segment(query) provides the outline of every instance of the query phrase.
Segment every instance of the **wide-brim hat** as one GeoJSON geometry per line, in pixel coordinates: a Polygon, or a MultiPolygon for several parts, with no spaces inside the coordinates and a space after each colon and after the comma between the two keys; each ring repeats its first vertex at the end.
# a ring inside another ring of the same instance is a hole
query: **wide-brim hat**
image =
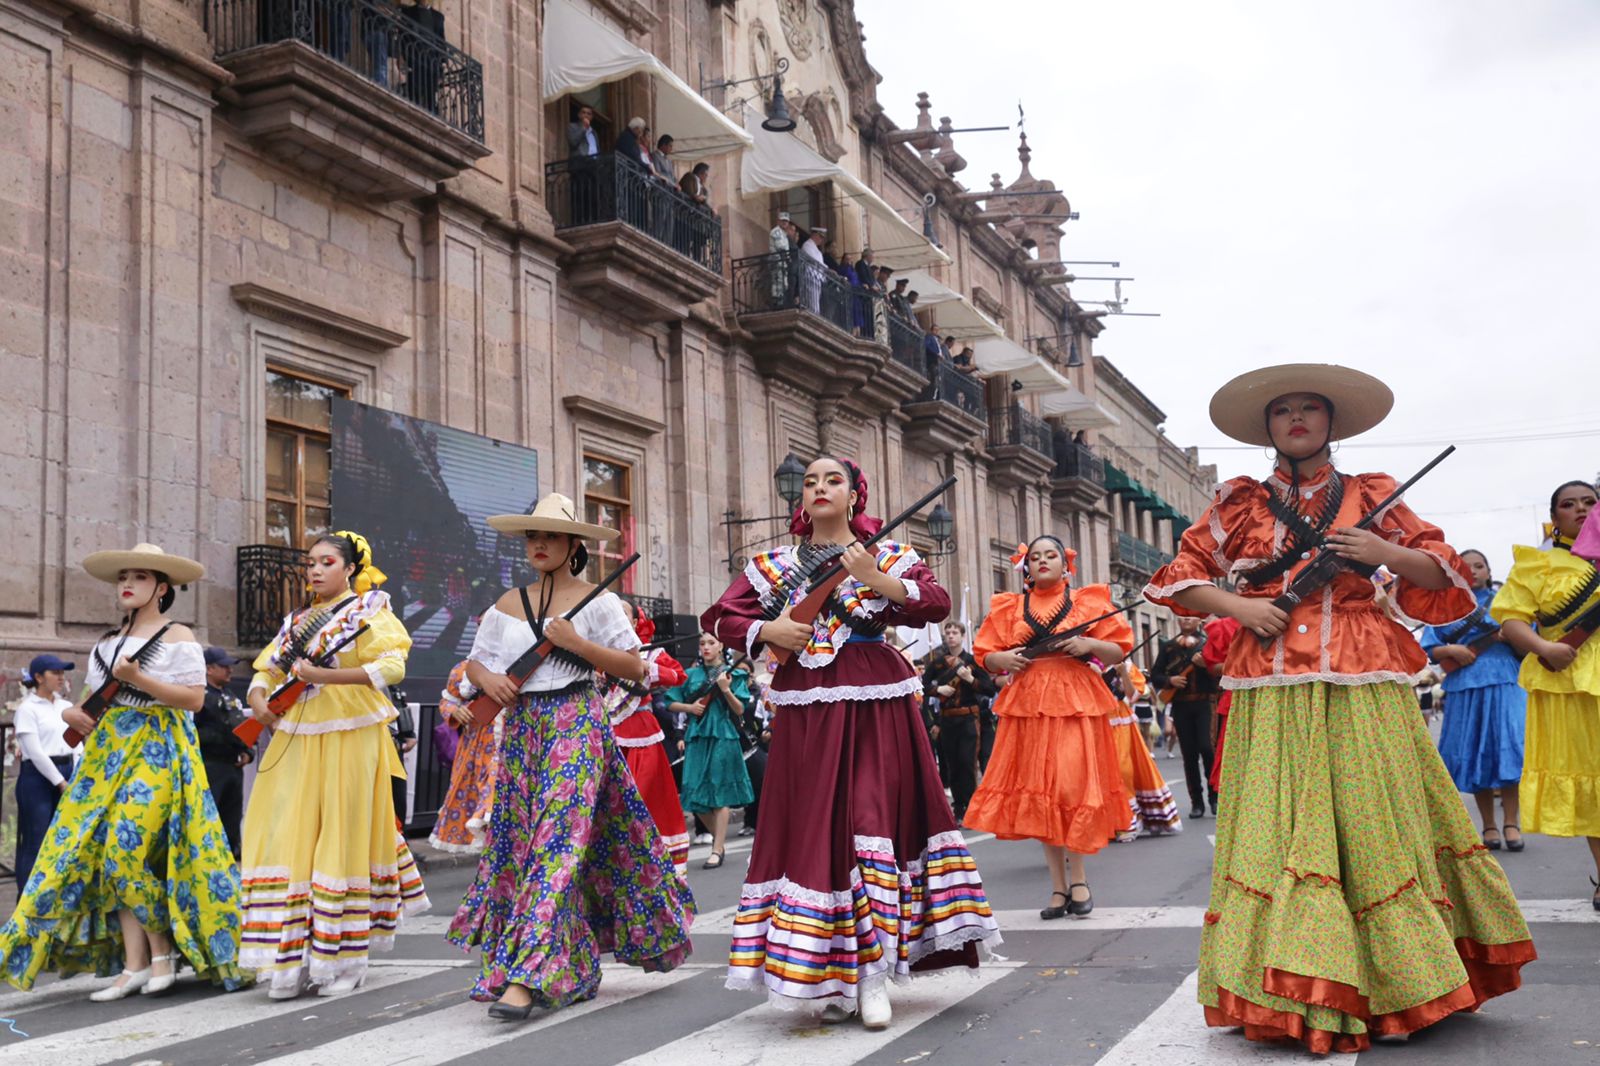
{"type": "Polygon", "coordinates": [[[1265,413],[1268,405],[1281,396],[1298,392],[1314,393],[1326,397],[1333,406],[1332,440],[1348,439],[1375,427],[1389,414],[1395,400],[1392,391],[1382,380],[1358,370],[1333,364],[1298,363],[1264,367],[1237,376],[1217,390],[1209,403],[1212,423],[1229,438],[1251,445],[1272,446],[1265,413]]]}
{"type": "Polygon", "coordinates": [[[139,543],[130,550],[97,551],[87,556],[82,563],[83,569],[96,579],[115,584],[121,571],[133,569],[162,572],[174,586],[191,584],[204,576],[204,567],[197,561],[168,553],[155,544],[139,543]]]}
{"type": "Polygon", "coordinates": [[[561,493],[550,493],[540,499],[531,513],[490,516],[487,521],[492,528],[506,534],[523,534],[533,531],[541,531],[570,534],[583,538],[606,541],[619,537],[619,532],[600,525],[583,522],[577,519],[573,501],[561,493]]]}

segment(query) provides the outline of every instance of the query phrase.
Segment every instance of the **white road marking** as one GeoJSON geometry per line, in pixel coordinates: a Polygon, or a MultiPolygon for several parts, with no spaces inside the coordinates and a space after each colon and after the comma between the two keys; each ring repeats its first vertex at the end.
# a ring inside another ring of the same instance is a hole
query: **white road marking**
{"type": "Polygon", "coordinates": [[[702,1066],[711,1061],[723,1066],[832,1066],[859,1061],[963,1001],[1024,965],[1020,962],[990,963],[975,971],[943,971],[916,978],[908,985],[890,985],[894,1022],[888,1029],[876,1032],[864,1031],[856,1021],[825,1026],[811,1014],[784,1012],[762,1004],[619,1064],[623,1066],[702,1066]]]}
{"type": "MultiPolygon", "coordinates": [[[[1203,1009],[1197,1001],[1198,971],[1190,974],[1171,996],[1098,1060],[1098,1066],[1249,1066],[1253,1064],[1282,1065],[1297,1054],[1281,1045],[1247,1041],[1239,1031],[1208,1027],[1204,1020],[1203,1009]]],[[[1354,1066],[1356,1054],[1338,1053],[1317,1059],[1318,1066],[1354,1066]]]]}
{"type": "Polygon", "coordinates": [[[673,985],[695,975],[696,968],[685,966],[666,974],[647,974],[635,967],[606,966],[596,999],[555,1011],[535,1010],[527,1023],[505,1023],[487,1017],[487,1004],[469,1001],[408,1018],[271,1060],[273,1066],[433,1066],[504,1044],[585,1015],[673,985]]]}

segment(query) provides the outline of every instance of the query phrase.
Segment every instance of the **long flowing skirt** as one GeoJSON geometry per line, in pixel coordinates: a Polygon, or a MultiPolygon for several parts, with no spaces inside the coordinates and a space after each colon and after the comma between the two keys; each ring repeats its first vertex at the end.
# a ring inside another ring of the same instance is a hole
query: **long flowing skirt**
{"type": "Polygon", "coordinates": [[[683,804],[690,812],[703,813],[726,807],[741,807],[754,802],[754,791],[743,756],[742,746],[736,736],[700,735],[686,738],[683,768],[683,804]]]}
{"type": "Polygon", "coordinates": [[[1109,720],[1117,753],[1119,769],[1125,790],[1129,796],[1129,817],[1124,829],[1154,835],[1176,834],[1183,829],[1174,797],[1151,755],[1140,730],[1137,718],[1129,713],[1109,720]]]}
{"type": "Polygon", "coordinates": [[[0,977],[21,989],[30,989],[41,972],[111,974],[121,967],[123,950],[118,910],[129,909],[144,928],[170,935],[177,949],[201,977],[236,988],[247,979],[239,967],[239,875],[206,780],[191,713],[166,707],[111,707],[85,742],[83,760],[46,833],[32,872],[11,918],[0,931],[0,977]]]}
{"type": "Polygon", "coordinates": [[[451,769],[451,776],[448,793],[429,838],[429,844],[445,852],[476,854],[482,852],[494,796],[494,783],[498,772],[501,720],[498,716],[490,725],[471,722],[464,728],[451,769]]]}
{"type": "Polygon", "coordinates": [[[471,998],[491,1002],[513,983],[525,986],[540,1006],[557,1007],[592,998],[599,988],[601,952],[648,971],[667,972],[688,958],[694,902],[686,883],[678,877],[613,736],[603,699],[590,687],[562,695],[527,694],[505,711],[499,777],[487,841],[476,875],[451,925],[447,939],[463,949],[481,948],[483,958],[471,998]]]}
{"type": "Polygon", "coordinates": [[[1470,793],[1517,785],[1522,775],[1524,755],[1524,732],[1527,698],[1520,685],[1510,683],[1461,690],[1448,693],[1438,746],[1441,758],[1460,792],[1470,793]]]}
{"type": "Polygon", "coordinates": [[[1364,1050],[1371,1034],[1411,1032],[1520,986],[1520,966],[1536,957],[1532,941],[1502,870],[1481,842],[1435,749],[1411,689],[1395,682],[1350,686],[1311,682],[1236,691],[1232,705],[1210,901],[1202,932],[1199,997],[1211,1026],[1243,1026],[1249,1039],[1295,1038],[1315,1052],[1364,1050]]]}
{"type": "Polygon", "coordinates": [[[686,876],[690,838],[682,804],[663,741],[661,727],[650,710],[640,709],[614,725],[613,730],[634,781],[680,877],[686,876]]]}
{"type": "Polygon", "coordinates": [[[309,734],[278,731],[262,755],[243,829],[243,965],[269,973],[273,987],[294,987],[304,966],[315,985],[366,974],[370,950],[391,950],[401,917],[425,912],[430,905],[413,857],[397,827],[390,777],[403,773],[385,722],[352,729],[309,734]]]}
{"type": "Polygon", "coordinates": [[[1524,831],[1550,835],[1600,837],[1600,698],[1588,693],[1562,694],[1536,690],[1528,696],[1526,748],[1520,793],[1524,831]]]}
{"type": "Polygon", "coordinates": [[[1114,736],[1105,715],[1045,717],[1001,716],[994,749],[987,771],[966,812],[965,824],[1008,840],[1033,839],[1077,853],[1091,854],[1100,850],[1129,821],[1129,795],[1122,780],[1114,736]]]}
{"type": "Polygon", "coordinates": [[[862,985],[945,967],[978,965],[980,945],[998,944],[1000,937],[976,867],[945,798],[928,738],[912,698],[897,698],[784,706],[774,720],[759,827],[734,924],[727,987],[766,992],[771,1003],[786,1007],[837,996],[853,1008],[862,985]]]}

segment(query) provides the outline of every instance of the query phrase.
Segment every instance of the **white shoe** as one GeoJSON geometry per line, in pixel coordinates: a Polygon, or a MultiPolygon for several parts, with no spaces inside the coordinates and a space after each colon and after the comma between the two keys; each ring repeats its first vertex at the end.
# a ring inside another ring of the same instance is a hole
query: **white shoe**
{"type": "Polygon", "coordinates": [[[308,971],[303,967],[297,971],[295,983],[289,986],[273,986],[268,988],[268,998],[275,1000],[288,1000],[297,998],[311,987],[308,971]]]}
{"type": "Polygon", "coordinates": [[[161,995],[171,990],[177,982],[178,955],[174,952],[170,954],[152,956],[151,978],[139,991],[144,995],[161,995]],[[167,972],[163,974],[154,974],[155,964],[163,962],[167,964],[167,972]]]}
{"type": "Polygon", "coordinates": [[[340,977],[325,985],[320,985],[317,989],[317,995],[323,997],[337,996],[349,993],[357,989],[364,982],[365,974],[340,977]]]}
{"type": "Polygon", "coordinates": [[[115,983],[91,994],[88,998],[94,1002],[113,1002],[126,997],[139,990],[149,982],[151,977],[151,969],[147,967],[138,971],[123,970],[115,983]]]}
{"type": "Polygon", "coordinates": [[[706,833],[694,835],[692,843],[696,845],[708,845],[713,843],[714,839],[712,834],[706,833]]]}
{"type": "Polygon", "coordinates": [[[859,1008],[863,1026],[869,1030],[884,1030],[891,1024],[892,1014],[886,980],[880,980],[863,989],[859,996],[859,1008]]]}

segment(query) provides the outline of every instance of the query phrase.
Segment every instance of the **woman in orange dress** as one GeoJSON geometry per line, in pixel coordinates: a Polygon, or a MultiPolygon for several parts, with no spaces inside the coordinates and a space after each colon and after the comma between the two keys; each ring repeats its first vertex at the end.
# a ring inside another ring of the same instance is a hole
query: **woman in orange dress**
{"type": "Polygon", "coordinates": [[[1030,660],[1020,652],[1028,643],[1109,613],[1113,608],[1109,587],[1098,584],[1071,590],[1066,579],[1075,556],[1056,536],[1044,535],[1030,542],[1024,560],[1024,593],[996,593],[976,639],[973,653],[983,670],[1013,675],[993,704],[999,727],[991,763],[967,810],[966,825],[1006,839],[1037,839],[1042,843],[1054,890],[1049,905],[1040,912],[1043,919],[1088,915],[1094,906],[1081,858],[1102,848],[1127,821],[1130,798],[1123,784],[1109,718],[1122,707],[1087,658],[1117,664],[1133,646],[1133,632],[1122,615],[1104,619],[1056,651],[1030,660]]]}
{"type": "Polygon", "coordinates": [[[1152,757],[1140,729],[1133,705],[1138,695],[1148,692],[1148,682],[1135,665],[1125,660],[1103,674],[1119,703],[1110,720],[1119,768],[1129,801],[1126,823],[1114,837],[1117,843],[1129,843],[1142,835],[1157,836],[1182,832],[1182,824],[1173,794],[1152,757]]]}

